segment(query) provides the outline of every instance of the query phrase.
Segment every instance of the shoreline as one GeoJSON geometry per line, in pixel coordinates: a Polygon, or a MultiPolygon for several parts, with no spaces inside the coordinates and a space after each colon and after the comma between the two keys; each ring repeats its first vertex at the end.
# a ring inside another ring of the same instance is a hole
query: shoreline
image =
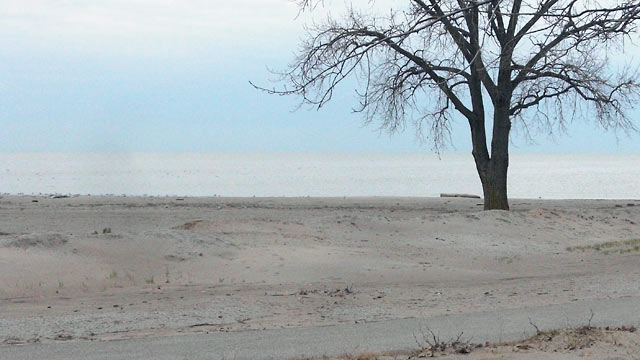
{"type": "MultiPolygon", "coordinates": [[[[230,196],[217,194],[206,196],[199,196],[172,194],[151,195],[145,194],[89,194],[67,193],[0,193],[0,198],[19,198],[23,197],[53,199],[96,198],[110,198],[143,199],[150,198],[157,199],[178,198],[183,200],[188,199],[248,200],[306,200],[365,200],[369,199],[390,200],[432,200],[441,199],[445,200],[460,199],[483,201],[482,196],[477,194],[463,194],[474,197],[462,196],[412,196],[390,195],[371,195],[319,196],[230,196]]],[[[510,197],[508,201],[513,202],[531,201],[538,202],[547,202],[604,201],[609,202],[640,201],[640,197],[636,198],[566,198],[530,198],[510,197]]]]}

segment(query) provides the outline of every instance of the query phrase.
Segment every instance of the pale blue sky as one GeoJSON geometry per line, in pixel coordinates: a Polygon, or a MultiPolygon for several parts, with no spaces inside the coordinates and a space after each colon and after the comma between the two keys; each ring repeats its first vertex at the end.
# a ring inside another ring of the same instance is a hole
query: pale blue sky
{"type": "MultiPolygon", "coordinates": [[[[296,18],[296,7],[289,0],[20,0],[0,0],[0,151],[18,152],[37,151],[140,151],[144,152],[279,151],[430,151],[431,144],[417,142],[413,128],[391,136],[378,132],[374,125],[363,127],[360,116],[349,113],[355,102],[350,89],[345,88],[333,103],[319,111],[304,109],[293,112],[298,99],[265,95],[252,88],[247,81],[269,85],[266,67],[281,68],[290,60],[306,18],[296,18]]],[[[569,133],[554,140],[539,136],[537,144],[526,144],[521,137],[514,137],[514,151],[640,152],[640,136],[605,134],[591,123],[570,125],[569,133]]],[[[453,130],[453,151],[470,151],[467,125],[459,120],[453,130]]],[[[334,1],[331,11],[338,11],[344,1],[334,1]]],[[[640,110],[633,114],[640,120],[640,110]]]]}

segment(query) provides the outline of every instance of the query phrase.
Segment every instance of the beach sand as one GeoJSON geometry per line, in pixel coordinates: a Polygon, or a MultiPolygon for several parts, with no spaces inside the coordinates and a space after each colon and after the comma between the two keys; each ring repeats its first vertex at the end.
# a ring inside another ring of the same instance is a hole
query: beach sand
{"type": "Polygon", "coordinates": [[[90,339],[101,340],[186,333],[329,325],[566,303],[586,299],[603,299],[640,295],[640,200],[511,200],[512,211],[483,211],[479,199],[449,198],[208,198],[81,196],[54,198],[44,196],[5,196],[0,199],[0,344],[90,339]]]}

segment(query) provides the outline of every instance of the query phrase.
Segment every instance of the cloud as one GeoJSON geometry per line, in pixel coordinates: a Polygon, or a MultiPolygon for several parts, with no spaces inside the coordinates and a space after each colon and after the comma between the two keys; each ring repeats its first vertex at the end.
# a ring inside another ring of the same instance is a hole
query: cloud
{"type": "Polygon", "coordinates": [[[268,41],[288,35],[301,24],[294,22],[297,10],[295,4],[288,0],[237,0],[231,1],[213,0],[22,0],[0,2],[0,34],[5,42],[11,39],[18,43],[25,40],[38,44],[65,43],[74,43],[90,47],[92,43],[97,46],[112,45],[116,47],[129,44],[146,47],[163,46],[167,43],[209,44],[232,44],[268,41]]]}

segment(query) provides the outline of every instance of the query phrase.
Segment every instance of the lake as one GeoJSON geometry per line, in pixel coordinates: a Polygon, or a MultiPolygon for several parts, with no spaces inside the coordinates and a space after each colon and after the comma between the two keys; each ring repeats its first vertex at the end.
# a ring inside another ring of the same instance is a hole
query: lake
{"type": "MultiPolygon", "coordinates": [[[[482,191],[471,154],[447,153],[439,155],[426,153],[1,153],[0,158],[0,193],[20,194],[85,194],[211,196],[437,196],[441,193],[469,193],[481,195],[482,191]]],[[[510,161],[509,196],[515,198],[535,198],[554,199],[567,198],[640,199],[640,154],[513,154],[510,161]]]]}

